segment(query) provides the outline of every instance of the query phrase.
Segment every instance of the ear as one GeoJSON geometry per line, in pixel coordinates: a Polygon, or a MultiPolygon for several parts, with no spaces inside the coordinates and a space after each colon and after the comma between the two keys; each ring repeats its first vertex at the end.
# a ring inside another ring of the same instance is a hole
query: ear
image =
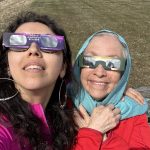
{"type": "Polygon", "coordinates": [[[66,69],[67,67],[66,63],[62,65],[62,68],[60,74],[60,78],[63,78],[64,77],[66,73],[66,69]]]}

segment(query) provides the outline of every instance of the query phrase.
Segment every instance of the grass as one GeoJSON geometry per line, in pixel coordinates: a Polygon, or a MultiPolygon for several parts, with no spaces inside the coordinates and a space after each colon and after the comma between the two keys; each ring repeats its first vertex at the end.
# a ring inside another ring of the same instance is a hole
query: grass
{"type": "Polygon", "coordinates": [[[117,32],[124,36],[128,42],[133,62],[133,67],[129,84],[133,87],[137,88],[141,86],[150,86],[150,30],[149,32],[150,24],[150,14],[149,16],[150,1],[148,0],[104,0],[93,0],[95,1],[87,0],[35,0],[27,9],[35,11],[39,13],[45,13],[49,15],[57,21],[63,26],[67,33],[68,37],[73,53],[73,57],[74,59],[78,50],[87,37],[92,33],[100,29],[108,28],[117,32]]]}
{"type": "Polygon", "coordinates": [[[87,0],[63,0],[65,1],[59,0],[37,0],[32,3],[31,8],[36,11],[43,13],[46,13],[54,18],[61,24],[62,24],[66,31],[70,42],[73,53],[73,57],[74,59],[78,50],[87,37],[92,33],[100,29],[108,28],[117,32],[123,35],[126,39],[129,45],[132,57],[133,62],[133,66],[130,83],[135,88],[142,86],[150,86],[150,49],[149,51],[150,45],[149,43],[150,39],[150,31],[149,33],[150,21],[149,11],[150,5],[150,1],[142,0],[117,0],[119,1],[111,0],[93,0],[95,1],[87,0]]]}

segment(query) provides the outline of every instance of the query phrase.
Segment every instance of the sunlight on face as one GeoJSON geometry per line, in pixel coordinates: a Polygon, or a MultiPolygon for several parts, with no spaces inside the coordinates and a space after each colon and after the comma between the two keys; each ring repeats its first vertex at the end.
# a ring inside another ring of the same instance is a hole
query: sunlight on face
{"type": "MultiPolygon", "coordinates": [[[[10,72],[12,77],[16,82],[16,87],[23,93],[29,94],[31,92],[35,92],[39,94],[40,96],[40,93],[51,93],[54,87],[55,83],[57,79],[60,74],[65,74],[65,69],[63,63],[63,55],[62,51],[54,53],[47,53],[40,51],[40,50],[36,44],[37,43],[32,43],[29,49],[25,51],[21,52],[17,52],[11,51],[8,52],[8,59],[10,72]]],[[[30,23],[26,23],[22,24],[18,29],[17,27],[16,33],[40,34],[54,34],[47,26],[41,23],[35,22],[28,22],[30,23]]]]}
{"type": "MultiPolygon", "coordinates": [[[[80,76],[81,82],[82,84],[85,89],[93,98],[98,100],[103,98],[112,91],[117,84],[120,79],[121,75],[121,73],[116,71],[110,71],[106,70],[101,66],[103,65],[98,65],[95,69],[91,68],[85,68],[81,69],[81,78],[80,76]]],[[[123,47],[122,46],[116,37],[110,34],[108,35],[99,35],[94,37],[91,41],[87,47],[84,52],[85,55],[94,56],[100,56],[119,57],[123,57],[123,53],[122,51],[123,47]]]]}

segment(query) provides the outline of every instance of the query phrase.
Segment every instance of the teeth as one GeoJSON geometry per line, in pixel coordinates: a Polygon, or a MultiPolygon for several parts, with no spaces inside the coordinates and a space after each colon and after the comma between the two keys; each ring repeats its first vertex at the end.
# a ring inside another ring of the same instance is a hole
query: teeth
{"type": "Polygon", "coordinates": [[[105,85],[105,83],[103,83],[95,82],[96,85],[105,85]]]}
{"type": "Polygon", "coordinates": [[[102,85],[102,86],[107,84],[103,82],[100,82],[92,81],[93,84],[98,85],[102,85]]]}
{"type": "Polygon", "coordinates": [[[32,65],[27,67],[26,66],[25,70],[33,69],[42,70],[44,69],[40,66],[34,65],[32,65]]]}

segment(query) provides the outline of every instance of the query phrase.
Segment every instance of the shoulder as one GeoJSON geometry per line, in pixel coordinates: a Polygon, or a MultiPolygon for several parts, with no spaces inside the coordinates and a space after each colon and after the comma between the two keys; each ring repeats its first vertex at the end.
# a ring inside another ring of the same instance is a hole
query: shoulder
{"type": "Polygon", "coordinates": [[[0,125],[0,149],[3,150],[9,150],[11,148],[12,138],[11,132],[9,128],[6,127],[1,124],[0,125]]]}
{"type": "Polygon", "coordinates": [[[134,125],[138,124],[137,125],[140,123],[142,125],[150,126],[148,124],[148,118],[146,114],[141,114],[143,115],[139,115],[126,119],[121,121],[121,123],[127,123],[125,124],[133,123],[134,125]]]}
{"type": "Polygon", "coordinates": [[[142,114],[144,115],[139,115],[123,121],[125,122],[129,122],[126,125],[126,135],[128,132],[128,138],[130,142],[130,146],[133,147],[137,146],[135,147],[139,148],[140,147],[150,149],[150,139],[149,141],[150,135],[150,125],[148,123],[148,118],[146,114],[142,114]]]}
{"type": "Polygon", "coordinates": [[[145,114],[136,116],[120,121],[119,126],[118,124],[117,128],[113,131],[127,141],[127,143],[129,143],[133,146],[138,145],[139,142],[141,144],[139,144],[142,148],[144,145],[148,146],[149,149],[150,147],[150,140],[149,142],[150,134],[150,125],[148,123],[147,115],[145,114]]]}
{"type": "Polygon", "coordinates": [[[18,139],[14,133],[12,126],[8,123],[6,124],[0,124],[0,150],[12,150],[12,146],[15,150],[19,150],[20,148],[20,146],[18,142],[18,139]]]}
{"type": "Polygon", "coordinates": [[[150,127],[148,123],[148,119],[146,114],[142,114],[142,115],[135,116],[127,119],[121,120],[119,124],[115,129],[114,132],[115,132],[120,135],[126,135],[128,136],[132,134],[134,130],[135,131],[138,131],[138,134],[140,129],[144,129],[149,131],[150,129],[150,127]]]}

